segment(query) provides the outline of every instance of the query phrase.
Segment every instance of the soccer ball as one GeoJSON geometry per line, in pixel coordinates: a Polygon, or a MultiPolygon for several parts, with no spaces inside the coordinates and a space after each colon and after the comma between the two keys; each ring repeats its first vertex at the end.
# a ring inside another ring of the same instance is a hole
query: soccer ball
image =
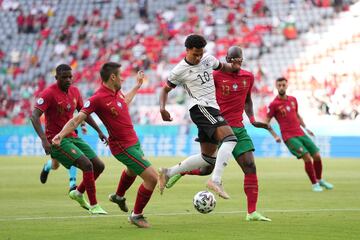
{"type": "Polygon", "coordinates": [[[201,213],[205,214],[210,213],[214,209],[216,205],[216,201],[215,197],[211,192],[205,191],[201,191],[196,194],[195,195],[193,199],[193,204],[196,210],[201,213]]]}

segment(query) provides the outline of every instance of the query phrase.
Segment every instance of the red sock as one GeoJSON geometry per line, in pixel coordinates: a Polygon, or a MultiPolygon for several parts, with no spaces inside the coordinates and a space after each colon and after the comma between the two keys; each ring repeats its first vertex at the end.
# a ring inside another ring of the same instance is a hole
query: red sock
{"type": "Polygon", "coordinates": [[[313,162],[316,175],[316,177],[319,181],[322,177],[322,164],[321,160],[317,160],[319,161],[315,161],[313,162]]]}
{"type": "Polygon", "coordinates": [[[193,170],[180,173],[182,175],[201,175],[201,170],[199,169],[195,169],[193,170]]]}
{"type": "Polygon", "coordinates": [[[118,196],[123,197],[128,188],[132,185],[136,178],[136,176],[130,176],[126,174],[126,171],[123,171],[119,181],[116,193],[118,196]]]}
{"type": "Polygon", "coordinates": [[[257,175],[253,173],[251,174],[246,174],[244,178],[244,191],[247,197],[247,203],[248,213],[252,213],[252,212],[256,211],[256,207],[258,196],[258,184],[257,175]]]}
{"type": "MultiPolygon", "coordinates": [[[[82,193],[86,192],[85,191],[85,188],[84,179],[79,185],[77,188],[78,191],[82,193]]],[[[99,176],[101,173],[95,172],[94,173],[94,180],[96,180],[99,176]]]]}
{"type": "Polygon", "coordinates": [[[313,164],[311,161],[307,161],[309,162],[305,162],[305,170],[312,184],[313,184],[317,183],[315,175],[315,172],[313,164]]]}
{"type": "Polygon", "coordinates": [[[95,184],[94,175],[93,171],[86,171],[88,172],[83,172],[83,180],[88,197],[90,204],[91,205],[95,205],[97,204],[96,195],[96,189],[95,184]]]}
{"type": "Polygon", "coordinates": [[[141,184],[138,190],[136,201],[134,207],[134,214],[142,214],[143,210],[147,204],[150,199],[153,192],[153,190],[149,190],[145,188],[143,184],[141,184]]]}

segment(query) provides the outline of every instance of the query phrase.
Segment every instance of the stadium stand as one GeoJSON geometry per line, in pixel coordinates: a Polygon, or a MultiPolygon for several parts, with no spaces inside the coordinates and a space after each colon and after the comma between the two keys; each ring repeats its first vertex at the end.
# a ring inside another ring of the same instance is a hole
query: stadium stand
{"type": "MultiPolygon", "coordinates": [[[[344,26],[359,26],[350,22],[357,16],[351,8],[358,8],[357,2],[337,1],[335,6],[331,6],[329,1],[275,0],[259,0],[255,1],[235,0],[220,1],[216,0],[189,1],[185,0],[150,0],[146,1],[126,0],[56,0],[50,1],[0,0],[0,22],[2,33],[0,37],[0,103],[0,124],[26,124],[32,108],[33,100],[47,85],[53,81],[54,67],[63,62],[70,63],[74,70],[74,80],[85,98],[90,95],[99,84],[98,70],[103,63],[109,60],[121,62],[123,67],[124,89],[130,86],[138,69],[144,69],[148,78],[133,105],[132,112],[136,123],[160,124],[158,117],[150,117],[146,120],[137,118],[136,113],[151,114],[158,102],[158,92],[171,68],[184,56],[183,41],[186,35],[195,32],[203,34],[209,40],[207,50],[223,60],[228,46],[235,44],[242,46],[245,52],[245,68],[253,71],[256,77],[254,92],[255,105],[259,110],[257,114],[261,118],[266,112],[265,106],[273,95],[272,87],[274,79],[282,75],[287,76],[292,83],[291,88],[296,94],[307,97],[308,107],[313,113],[335,115],[340,118],[357,118],[359,111],[360,92],[359,85],[359,70],[354,52],[359,50],[359,29],[344,26]],[[345,100],[349,103],[350,108],[343,109],[339,102],[345,100]],[[318,69],[334,69],[342,64],[341,70],[323,72],[318,69]],[[322,48],[311,47],[322,40],[322,48]],[[343,94],[352,90],[354,94],[343,94]],[[148,106],[148,113],[142,106],[148,106]],[[349,59],[353,64],[345,64],[349,59]]],[[[182,89],[177,89],[172,95],[171,103],[184,106],[186,101],[182,89]]],[[[181,116],[181,121],[186,121],[186,112],[175,106],[181,116]]]]}

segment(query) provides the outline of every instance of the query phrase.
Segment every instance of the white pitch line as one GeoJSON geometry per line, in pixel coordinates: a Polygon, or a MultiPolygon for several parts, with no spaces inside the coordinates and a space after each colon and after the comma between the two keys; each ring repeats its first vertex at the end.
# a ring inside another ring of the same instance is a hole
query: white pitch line
{"type": "MultiPolygon", "coordinates": [[[[18,217],[0,218],[0,222],[11,221],[17,221],[40,220],[49,220],[72,219],[91,218],[95,217],[108,218],[123,217],[127,217],[129,214],[116,214],[112,215],[95,215],[97,216],[91,215],[74,216],[42,217],[18,217]]],[[[262,209],[263,212],[284,213],[288,213],[309,212],[337,212],[360,211],[360,208],[354,208],[352,209],[262,209]]],[[[178,212],[176,213],[147,213],[146,216],[168,216],[189,215],[196,215],[200,213],[194,212],[178,212]]],[[[219,215],[220,214],[233,214],[246,213],[246,211],[226,211],[222,212],[215,212],[211,213],[211,215],[215,214],[219,215]]]]}

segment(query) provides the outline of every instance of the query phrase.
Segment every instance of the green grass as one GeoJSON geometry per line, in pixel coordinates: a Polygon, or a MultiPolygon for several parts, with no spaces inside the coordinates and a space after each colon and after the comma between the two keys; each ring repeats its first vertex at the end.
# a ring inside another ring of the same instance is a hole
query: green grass
{"type": "MultiPolygon", "coordinates": [[[[192,198],[196,192],[204,189],[206,177],[188,176],[181,179],[172,189],[166,190],[162,197],[156,190],[145,212],[153,228],[147,229],[138,229],[127,222],[127,215],[120,212],[117,206],[107,200],[108,194],[115,191],[123,166],[113,158],[104,158],[106,170],[97,182],[97,192],[98,200],[102,207],[110,213],[106,216],[92,217],[67,196],[68,186],[67,173],[63,167],[51,173],[47,183],[42,185],[39,180],[39,173],[46,158],[20,157],[0,157],[0,240],[27,239],[153,239],[161,240],[192,239],[247,239],[285,240],[294,239],[327,239],[359,239],[360,231],[360,159],[324,159],[324,177],[336,186],[334,190],[320,193],[313,193],[308,179],[304,171],[302,162],[291,159],[256,159],[260,189],[258,211],[273,219],[272,222],[245,222],[246,203],[243,191],[243,175],[234,160],[225,171],[224,180],[226,190],[232,196],[230,200],[217,199],[217,206],[213,213],[205,215],[196,212],[192,205],[192,198]]],[[[151,158],[155,167],[170,166],[178,162],[181,158],[151,158]]],[[[139,180],[139,178],[127,194],[128,203],[132,208],[139,180]]],[[[78,179],[82,174],[78,172],[78,179]]]]}

